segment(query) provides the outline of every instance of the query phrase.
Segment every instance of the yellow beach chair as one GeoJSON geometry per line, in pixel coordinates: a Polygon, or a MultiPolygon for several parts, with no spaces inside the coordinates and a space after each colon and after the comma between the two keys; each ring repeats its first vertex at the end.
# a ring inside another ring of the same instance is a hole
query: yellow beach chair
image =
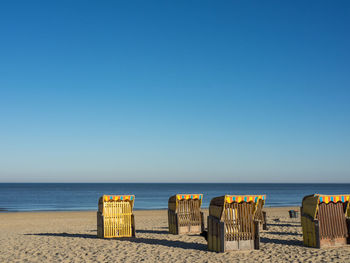
{"type": "Polygon", "coordinates": [[[101,238],[129,237],[135,237],[135,224],[133,212],[133,208],[135,197],[134,195],[105,195],[99,198],[98,206],[97,219],[97,236],[101,238]]]}
{"type": "Polygon", "coordinates": [[[202,194],[177,194],[169,198],[168,205],[168,216],[169,232],[172,234],[197,233],[201,233],[204,227],[203,214],[201,211],[201,207],[203,196],[202,194]]]}
{"type": "Polygon", "coordinates": [[[303,235],[303,242],[305,246],[319,248],[337,246],[342,246],[350,243],[349,235],[350,229],[350,195],[327,195],[315,194],[313,195],[305,196],[302,201],[301,214],[301,220],[303,235]]]}
{"type": "Polygon", "coordinates": [[[257,213],[260,213],[265,202],[266,196],[264,195],[227,195],[213,198],[210,203],[208,221],[208,248],[210,251],[223,252],[234,250],[240,250],[259,249],[260,243],[259,226],[261,221],[257,217],[257,213]]]}

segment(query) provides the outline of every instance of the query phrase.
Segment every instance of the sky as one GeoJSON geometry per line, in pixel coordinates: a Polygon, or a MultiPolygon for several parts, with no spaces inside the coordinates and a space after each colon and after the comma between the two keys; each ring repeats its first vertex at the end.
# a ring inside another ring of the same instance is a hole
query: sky
{"type": "Polygon", "coordinates": [[[350,1],[94,1],[14,1],[0,2],[0,182],[260,182],[327,182],[350,183],[350,1]]]}

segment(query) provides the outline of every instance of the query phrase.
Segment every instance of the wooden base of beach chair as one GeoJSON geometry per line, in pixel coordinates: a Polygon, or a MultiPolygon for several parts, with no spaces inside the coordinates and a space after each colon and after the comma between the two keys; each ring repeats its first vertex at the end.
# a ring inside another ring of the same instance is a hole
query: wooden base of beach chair
{"type": "Polygon", "coordinates": [[[184,223],[180,222],[178,214],[171,210],[168,210],[168,215],[169,233],[177,235],[182,234],[199,234],[203,232],[204,228],[203,212],[200,212],[200,220],[199,224],[193,224],[193,222],[189,222],[184,225],[180,225],[184,223]]]}
{"type": "Polygon", "coordinates": [[[337,238],[329,239],[331,238],[320,239],[320,248],[332,247],[343,246],[347,244],[347,238],[337,238]]]}
{"type": "Polygon", "coordinates": [[[254,248],[254,240],[240,240],[238,241],[226,241],[225,244],[225,248],[223,252],[239,250],[253,250],[254,248]]]}
{"type": "Polygon", "coordinates": [[[181,226],[177,228],[177,234],[198,234],[202,232],[202,227],[200,226],[182,226],[181,228],[181,226]]]}
{"type": "MultiPolygon", "coordinates": [[[[225,240],[225,223],[212,216],[208,216],[208,250],[218,252],[223,252],[241,250],[251,250],[260,248],[260,238],[259,231],[260,225],[259,221],[254,221],[255,236],[254,239],[242,240],[244,239],[234,240],[225,240]]],[[[243,237],[243,233],[242,234],[243,237]]]]}

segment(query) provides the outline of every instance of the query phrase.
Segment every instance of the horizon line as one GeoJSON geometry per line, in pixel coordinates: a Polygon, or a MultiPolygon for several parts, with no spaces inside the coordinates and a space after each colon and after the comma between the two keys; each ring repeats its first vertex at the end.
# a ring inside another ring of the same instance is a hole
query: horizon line
{"type": "Polygon", "coordinates": [[[350,184],[350,182],[0,182],[0,184],[350,184]]]}

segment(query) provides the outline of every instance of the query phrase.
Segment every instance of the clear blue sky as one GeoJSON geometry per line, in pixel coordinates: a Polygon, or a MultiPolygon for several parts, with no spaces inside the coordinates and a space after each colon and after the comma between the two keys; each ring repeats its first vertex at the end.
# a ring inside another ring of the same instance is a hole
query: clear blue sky
{"type": "Polygon", "coordinates": [[[350,1],[189,1],[0,1],[0,182],[341,182],[350,182],[350,1]]]}

